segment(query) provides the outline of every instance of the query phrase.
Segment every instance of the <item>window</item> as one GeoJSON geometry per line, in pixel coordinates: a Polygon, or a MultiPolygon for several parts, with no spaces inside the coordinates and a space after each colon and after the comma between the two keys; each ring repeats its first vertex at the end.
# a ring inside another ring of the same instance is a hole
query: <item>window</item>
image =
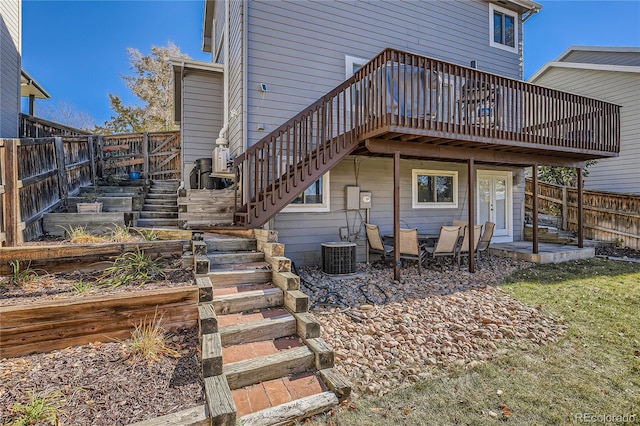
{"type": "Polygon", "coordinates": [[[347,79],[353,75],[356,71],[368,62],[368,60],[356,57],[345,55],[345,74],[347,79]]]}
{"type": "Polygon", "coordinates": [[[330,210],[329,199],[329,173],[327,173],[316,181],[286,207],[282,212],[325,212],[330,210]]]}
{"type": "Polygon", "coordinates": [[[518,13],[492,4],[489,5],[490,33],[490,45],[495,47],[518,53],[518,13]]]}
{"type": "Polygon", "coordinates": [[[457,192],[458,182],[458,173],[454,171],[445,171],[423,170],[414,169],[412,172],[412,204],[413,208],[456,208],[458,205],[458,196],[457,192]]]}

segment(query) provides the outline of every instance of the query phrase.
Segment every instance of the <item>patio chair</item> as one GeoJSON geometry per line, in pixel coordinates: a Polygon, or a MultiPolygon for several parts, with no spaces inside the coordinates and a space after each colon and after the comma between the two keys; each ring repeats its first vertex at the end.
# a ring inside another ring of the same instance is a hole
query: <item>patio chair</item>
{"type": "Polygon", "coordinates": [[[443,257],[451,257],[452,261],[452,265],[455,258],[459,239],[460,226],[441,226],[438,239],[436,243],[433,247],[427,247],[426,250],[430,258],[436,260],[443,257]]]}
{"type": "Polygon", "coordinates": [[[419,273],[421,276],[421,267],[427,255],[425,248],[419,244],[418,237],[418,230],[414,228],[412,229],[400,229],[399,239],[400,255],[400,259],[413,260],[417,261],[419,273]]]}
{"type": "MultiPolygon", "coordinates": [[[[461,266],[461,258],[469,256],[469,227],[465,225],[464,229],[462,242],[459,246],[457,250],[456,256],[459,270],[461,266]]],[[[473,255],[477,254],[476,253],[481,236],[482,230],[482,225],[474,225],[473,255]]]]}
{"type": "Polygon", "coordinates": [[[383,261],[389,261],[393,260],[393,248],[391,245],[385,244],[380,234],[378,226],[373,224],[365,223],[365,228],[368,242],[369,246],[369,252],[380,255],[383,261]]]}
{"type": "Polygon", "coordinates": [[[476,263],[479,265],[481,254],[488,251],[494,231],[495,223],[487,221],[484,226],[483,232],[480,238],[476,252],[476,263]]]}

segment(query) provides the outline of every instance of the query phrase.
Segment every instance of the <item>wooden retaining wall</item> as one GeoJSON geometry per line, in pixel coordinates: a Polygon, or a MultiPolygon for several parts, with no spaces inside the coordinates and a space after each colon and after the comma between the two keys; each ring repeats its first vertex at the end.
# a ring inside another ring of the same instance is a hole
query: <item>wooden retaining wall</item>
{"type": "MultiPolygon", "coordinates": [[[[631,194],[623,194],[599,191],[583,190],[583,218],[585,237],[597,241],[613,242],[621,246],[640,250],[640,196],[631,194]]],[[[555,215],[562,216],[562,230],[577,231],[578,214],[577,189],[550,184],[538,181],[538,203],[540,212],[555,215]]],[[[532,181],[527,178],[525,190],[525,208],[532,209],[532,181]]]]}
{"type": "Polygon", "coordinates": [[[186,287],[171,288],[101,296],[79,297],[79,298],[12,306],[0,306],[0,316],[2,320],[0,327],[0,358],[19,356],[39,352],[46,352],[71,346],[81,345],[96,341],[105,342],[130,338],[135,326],[143,322],[149,323],[162,315],[163,323],[166,329],[187,326],[195,326],[197,322],[198,287],[193,285],[186,287]]]}

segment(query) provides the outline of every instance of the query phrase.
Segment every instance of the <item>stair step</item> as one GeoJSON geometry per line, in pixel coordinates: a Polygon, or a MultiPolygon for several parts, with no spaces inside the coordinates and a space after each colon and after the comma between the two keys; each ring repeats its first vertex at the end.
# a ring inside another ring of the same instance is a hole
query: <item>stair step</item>
{"type": "Polygon", "coordinates": [[[287,335],[289,336],[280,337],[273,339],[228,346],[222,348],[222,360],[224,364],[228,364],[262,356],[273,354],[296,347],[301,347],[305,345],[297,335],[287,335]]]}
{"type": "Polygon", "coordinates": [[[284,292],[280,289],[275,287],[267,289],[248,291],[239,293],[214,296],[212,301],[216,314],[227,314],[241,312],[253,309],[259,309],[279,306],[284,303],[284,292]]]}
{"type": "Polygon", "coordinates": [[[231,286],[241,284],[264,283],[271,281],[272,273],[270,270],[221,270],[217,271],[210,271],[208,275],[214,288],[231,286]]]}
{"type": "Polygon", "coordinates": [[[167,198],[176,199],[176,203],[178,197],[174,194],[151,192],[151,191],[146,194],[146,198],[158,198],[162,199],[167,198]]]}
{"type": "Polygon", "coordinates": [[[238,264],[247,263],[264,262],[264,252],[217,252],[206,255],[208,256],[211,265],[223,265],[238,264]]]}
{"type": "Polygon", "coordinates": [[[293,374],[300,373],[313,369],[315,365],[315,355],[309,348],[305,346],[294,348],[272,354],[223,365],[223,372],[226,377],[230,389],[233,390],[243,387],[293,374]]]}
{"type": "Polygon", "coordinates": [[[228,237],[228,236],[221,235],[220,237],[205,238],[208,252],[222,252],[245,251],[255,251],[257,248],[257,243],[255,239],[247,238],[228,237]]]}
{"type": "Polygon", "coordinates": [[[271,265],[269,263],[262,261],[256,262],[236,263],[224,264],[220,264],[210,263],[210,271],[229,271],[246,270],[267,271],[271,269],[271,265]]]}
{"type": "Polygon", "coordinates": [[[165,218],[161,219],[139,219],[135,222],[137,227],[147,227],[151,228],[160,227],[177,227],[177,219],[172,219],[165,218]]]}
{"type": "MultiPolygon", "coordinates": [[[[290,407],[283,407],[293,402],[297,404],[299,400],[326,393],[326,389],[321,379],[315,373],[303,373],[290,377],[278,378],[235,390],[231,392],[237,411],[237,417],[247,416],[240,423],[244,425],[244,420],[248,420],[248,415],[255,413],[254,417],[262,418],[263,422],[247,424],[277,424],[264,422],[277,417],[265,416],[267,410],[270,411],[279,407],[279,411],[290,411],[290,407]]],[[[297,409],[298,414],[305,414],[300,418],[312,415],[305,410],[297,409]]],[[[337,400],[332,400],[332,406],[337,405],[337,400]]]]}
{"type": "Polygon", "coordinates": [[[219,315],[217,319],[220,336],[223,347],[240,344],[269,340],[292,335],[297,332],[297,323],[295,317],[288,313],[282,309],[263,309],[257,312],[250,312],[227,314],[219,315]]]}
{"type": "Polygon", "coordinates": [[[150,204],[145,202],[143,205],[142,210],[145,211],[158,211],[173,212],[177,213],[178,211],[178,206],[176,205],[167,206],[163,205],[158,205],[150,204]]]}
{"type": "Polygon", "coordinates": [[[140,214],[140,218],[143,219],[178,219],[178,215],[174,212],[145,211],[141,211],[140,214]]]}
{"type": "Polygon", "coordinates": [[[176,201],[171,199],[165,198],[145,198],[144,203],[145,204],[150,205],[177,206],[177,205],[176,201]]]}

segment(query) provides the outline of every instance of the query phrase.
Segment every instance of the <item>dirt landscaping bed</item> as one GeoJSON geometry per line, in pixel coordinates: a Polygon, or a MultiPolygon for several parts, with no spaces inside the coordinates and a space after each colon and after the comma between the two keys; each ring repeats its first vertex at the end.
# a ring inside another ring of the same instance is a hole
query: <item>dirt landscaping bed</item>
{"type": "MultiPolygon", "coordinates": [[[[48,332],[65,336],[71,341],[75,338],[67,326],[62,332],[46,331],[50,327],[66,323],[77,323],[78,333],[84,328],[95,331],[96,340],[79,346],[74,345],[42,353],[4,358],[0,360],[0,425],[11,424],[19,418],[19,403],[27,407],[50,397],[60,424],[79,425],[124,425],[194,407],[204,402],[199,351],[198,329],[195,323],[197,296],[192,271],[183,269],[181,258],[163,259],[162,268],[164,276],[150,280],[143,285],[99,285],[105,269],[112,262],[105,262],[99,270],[87,270],[49,274],[44,270],[21,268],[25,274],[18,285],[14,276],[2,277],[0,288],[0,313],[3,317],[3,328],[10,320],[20,322],[19,316],[28,310],[30,318],[41,316],[41,324],[36,318],[25,325],[27,332],[40,339],[48,332]],[[174,291],[183,292],[187,288],[190,299],[185,301],[187,305],[193,305],[193,315],[182,313],[163,316],[162,323],[167,324],[165,337],[172,356],[160,356],[157,361],[150,362],[130,355],[131,332],[136,326],[153,322],[155,310],[142,306],[151,300],[136,302],[136,297],[152,294],[159,300],[173,297],[174,291]],[[128,322],[129,331],[108,338],[99,334],[119,318],[128,322]],[[132,313],[121,312],[124,301],[130,301],[137,306],[132,313]],[[74,315],[93,315],[97,325],[90,325],[91,319],[73,319],[74,315]],[[64,312],[65,305],[71,317],[67,320],[56,311],[64,312]],[[98,314],[105,314],[114,320],[100,320],[98,314]],[[192,326],[168,327],[172,324],[186,323],[192,326]]],[[[10,339],[16,328],[4,330],[2,339],[10,339]]],[[[53,422],[41,421],[27,424],[54,424],[53,422]]]]}

